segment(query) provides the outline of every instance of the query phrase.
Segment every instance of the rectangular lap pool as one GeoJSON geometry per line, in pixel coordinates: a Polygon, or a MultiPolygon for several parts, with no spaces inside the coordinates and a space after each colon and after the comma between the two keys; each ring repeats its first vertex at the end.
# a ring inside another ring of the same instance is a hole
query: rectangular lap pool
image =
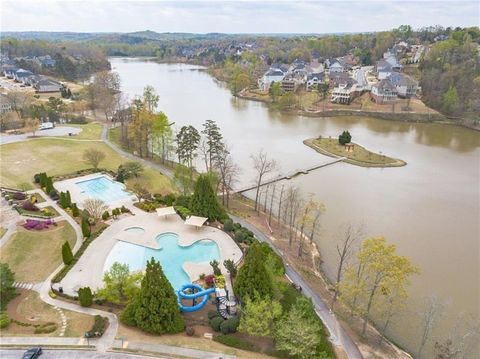
{"type": "Polygon", "coordinates": [[[88,180],[87,180],[74,183],[81,189],[81,192],[85,194],[89,197],[96,198],[101,200],[107,203],[131,197],[131,194],[125,190],[125,187],[122,183],[114,181],[105,176],[101,176],[88,180]]]}

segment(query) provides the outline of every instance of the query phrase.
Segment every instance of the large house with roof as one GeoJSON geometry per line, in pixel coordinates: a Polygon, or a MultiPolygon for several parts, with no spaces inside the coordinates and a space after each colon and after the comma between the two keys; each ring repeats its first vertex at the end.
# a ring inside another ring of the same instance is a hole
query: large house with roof
{"type": "Polygon", "coordinates": [[[60,83],[51,79],[43,78],[36,82],[33,86],[37,93],[42,93],[59,92],[63,85],[60,83]]]}
{"type": "Polygon", "coordinates": [[[394,72],[388,77],[388,81],[396,88],[398,97],[407,98],[414,97],[418,91],[418,82],[406,75],[402,73],[394,72]]]}
{"type": "Polygon", "coordinates": [[[306,82],[306,90],[309,91],[311,90],[320,84],[325,83],[325,76],[324,72],[320,72],[322,73],[311,73],[307,75],[306,82]]]}
{"type": "Polygon", "coordinates": [[[271,67],[258,81],[258,88],[264,91],[268,91],[272,83],[277,82],[281,82],[284,78],[285,77],[285,73],[279,68],[273,68],[271,67]]]}
{"type": "Polygon", "coordinates": [[[393,101],[397,98],[397,89],[388,79],[384,79],[373,85],[372,84],[371,93],[371,97],[373,101],[380,104],[389,103],[393,101]]]}
{"type": "Polygon", "coordinates": [[[14,76],[13,77],[16,82],[20,82],[26,85],[28,81],[27,81],[29,76],[32,76],[33,74],[32,72],[24,69],[18,69],[14,74],[14,76]]]}

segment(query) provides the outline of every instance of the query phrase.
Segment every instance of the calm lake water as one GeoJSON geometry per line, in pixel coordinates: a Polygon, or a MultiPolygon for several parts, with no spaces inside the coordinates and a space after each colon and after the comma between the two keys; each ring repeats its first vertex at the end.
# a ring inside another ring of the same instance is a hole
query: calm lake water
{"type": "Polygon", "coordinates": [[[218,123],[227,142],[231,145],[234,158],[242,168],[242,185],[253,184],[254,176],[250,155],[263,148],[276,159],[282,173],[330,161],[328,157],[323,156],[301,143],[304,139],[317,136],[336,136],[344,130],[349,130],[354,141],[371,150],[404,160],[409,164],[405,167],[381,169],[365,168],[339,163],[296,178],[286,183],[299,186],[305,194],[311,192],[326,205],[327,210],[322,219],[322,228],[318,242],[324,261],[324,269],[328,276],[333,276],[337,260],[335,246],[340,227],[346,223],[364,224],[367,236],[384,235],[389,242],[397,245],[399,253],[408,257],[421,268],[421,274],[414,279],[410,290],[411,296],[408,310],[395,319],[389,334],[400,344],[410,350],[417,350],[419,334],[419,314],[423,312],[425,298],[434,295],[447,304],[433,334],[442,341],[455,324],[461,312],[479,316],[480,290],[480,230],[479,226],[480,170],[480,133],[459,127],[435,124],[404,123],[361,117],[339,118],[313,118],[283,114],[269,109],[265,104],[234,98],[225,86],[194,66],[179,64],[159,64],[138,59],[111,58],[113,70],[120,74],[123,92],[131,98],[142,93],[145,85],[153,85],[160,96],[159,109],[165,112],[177,128],[192,123],[198,130],[208,118],[218,123]]]}

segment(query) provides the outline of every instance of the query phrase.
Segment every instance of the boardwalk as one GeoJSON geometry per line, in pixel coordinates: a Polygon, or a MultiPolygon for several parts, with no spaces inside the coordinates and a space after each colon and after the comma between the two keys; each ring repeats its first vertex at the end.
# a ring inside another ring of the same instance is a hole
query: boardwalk
{"type": "MultiPolygon", "coordinates": [[[[315,170],[332,165],[336,163],[341,162],[347,158],[345,156],[340,158],[336,158],[326,163],[321,164],[298,170],[298,169],[286,174],[281,174],[274,178],[262,182],[260,186],[265,186],[283,180],[289,180],[299,175],[303,174],[307,174],[312,171],[315,170]]],[[[250,191],[257,188],[257,185],[252,185],[233,191],[236,193],[241,193],[250,191]]]]}

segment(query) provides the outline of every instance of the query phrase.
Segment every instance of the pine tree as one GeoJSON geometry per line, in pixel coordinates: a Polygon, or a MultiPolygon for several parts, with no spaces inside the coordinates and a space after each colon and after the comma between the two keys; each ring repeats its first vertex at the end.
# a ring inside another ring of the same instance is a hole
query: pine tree
{"type": "Polygon", "coordinates": [[[47,181],[47,177],[45,172],[43,172],[39,174],[39,183],[42,188],[46,186],[47,181]]]}
{"type": "Polygon", "coordinates": [[[71,205],[72,213],[73,217],[78,217],[79,215],[79,210],[76,204],[77,203],[72,203],[71,205]]]}
{"type": "Polygon", "coordinates": [[[249,249],[246,255],[244,264],[240,269],[238,273],[237,278],[234,284],[234,290],[237,296],[244,300],[248,297],[254,298],[258,295],[260,298],[271,297],[273,296],[273,287],[271,275],[267,270],[265,266],[265,259],[259,244],[253,244],[249,249]]]}
{"type": "Polygon", "coordinates": [[[92,305],[93,299],[93,295],[91,290],[90,287],[83,287],[78,290],[78,296],[80,304],[83,307],[88,307],[92,305]]]}
{"type": "Polygon", "coordinates": [[[67,201],[66,194],[64,192],[60,192],[60,206],[65,209],[65,208],[69,207],[67,205],[67,201]]]}
{"type": "Polygon", "coordinates": [[[211,220],[218,220],[226,217],[225,210],[221,206],[213,189],[211,185],[210,178],[207,174],[201,174],[195,184],[195,188],[194,193],[191,198],[190,207],[191,212],[195,215],[209,218],[211,220]]]}
{"type": "Polygon", "coordinates": [[[147,264],[145,275],[142,281],[141,288],[139,292],[132,302],[128,304],[121,317],[126,323],[135,325],[139,328],[149,333],[157,334],[172,333],[177,333],[183,330],[185,326],[184,321],[180,313],[177,301],[177,297],[170,283],[165,275],[159,262],[152,258],[147,264]]]}
{"type": "Polygon", "coordinates": [[[65,195],[66,201],[66,205],[67,207],[71,207],[72,206],[71,195],[69,191],[67,190],[66,194],[65,195]]]}
{"type": "Polygon", "coordinates": [[[83,217],[82,220],[81,224],[82,232],[84,237],[89,237],[91,233],[90,225],[87,218],[83,217]]]}
{"type": "Polygon", "coordinates": [[[52,179],[51,177],[46,177],[45,184],[45,189],[46,193],[50,194],[54,189],[52,179]]]}
{"type": "Polygon", "coordinates": [[[73,261],[74,258],[73,255],[71,248],[68,241],[67,241],[63,244],[62,249],[62,257],[63,261],[66,265],[70,265],[73,261]]]}

